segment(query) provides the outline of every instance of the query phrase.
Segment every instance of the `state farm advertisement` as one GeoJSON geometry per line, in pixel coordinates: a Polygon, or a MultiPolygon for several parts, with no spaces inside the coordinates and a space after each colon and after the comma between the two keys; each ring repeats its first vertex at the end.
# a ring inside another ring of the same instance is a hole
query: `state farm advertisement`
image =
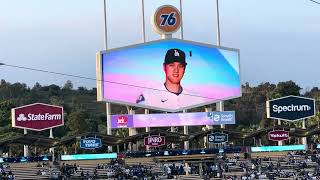
{"type": "Polygon", "coordinates": [[[40,103],[34,103],[36,104],[32,104],[11,109],[12,117],[12,127],[27,129],[38,131],[39,131],[65,125],[64,124],[63,109],[63,107],[40,103]]]}
{"type": "Polygon", "coordinates": [[[146,146],[157,147],[161,146],[165,144],[165,137],[163,136],[154,135],[146,137],[144,139],[144,145],[146,146]]]}
{"type": "Polygon", "coordinates": [[[289,133],[288,131],[280,130],[272,130],[274,131],[270,131],[268,134],[269,140],[274,141],[281,141],[288,140],[289,138],[289,133]]]}

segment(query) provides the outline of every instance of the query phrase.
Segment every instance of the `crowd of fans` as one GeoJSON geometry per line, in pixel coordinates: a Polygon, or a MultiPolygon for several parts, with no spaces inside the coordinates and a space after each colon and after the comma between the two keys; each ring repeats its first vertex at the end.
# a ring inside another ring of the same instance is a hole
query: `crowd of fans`
{"type": "Polygon", "coordinates": [[[93,174],[88,171],[83,170],[79,165],[75,164],[71,165],[67,164],[62,164],[61,169],[61,173],[63,177],[71,178],[74,177],[78,177],[81,179],[94,179],[103,177],[107,178],[124,179],[157,179],[157,178],[152,172],[152,167],[144,165],[138,164],[140,165],[135,165],[129,166],[125,164],[123,160],[117,159],[112,159],[111,162],[103,164],[97,164],[93,171],[93,174]],[[102,172],[104,173],[102,174],[98,174],[102,172]]]}
{"type": "Polygon", "coordinates": [[[0,163],[0,180],[14,180],[15,178],[15,177],[14,173],[10,170],[10,166],[6,164],[2,163],[0,163]]]}
{"type": "MultiPolygon", "coordinates": [[[[320,152],[316,150],[312,151],[301,151],[289,152],[287,156],[281,157],[259,157],[251,158],[248,156],[240,157],[240,153],[235,153],[232,155],[227,155],[220,152],[214,160],[191,162],[175,162],[162,164],[162,172],[161,176],[171,179],[181,175],[192,174],[197,174],[201,176],[205,179],[215,178],[230,179],[230,180],[241,179],[247,180],[252,179],[271,179],[284,178],[310,180],[316,179],[320,179],[320,152]]],[[[63,177],[77,177],[81,179],[94,179],[98,177],[121,179],[159,179],[157,174],[153,173],[153,167],[146,165],[139,164],[137,165],[126,165],[124,161],[120,159],[113,159],[111,162],[102,164],[97,164],[94,169],[89,171],[81,168],[80,165],[74,164],[67,164],[63,163],[60,167],[59,172],[55,172],[47,171],[49,164],[46,162],[39,162],[37,166],[45,169],[39,169],[36,175],[41,176],[46,175],[50,175],[51,179],[60,179],[63,177]]],[[[0,179],[6,179],[11,180],[15,179],[15,176],[7,163],[0,163],[0,179]]]]}
{"type": "Polygon", "coordinates": [[[232,180],[241,179],[245,180],[258,179],[268,179],[287,178],[292,179],[313,180],[320,179],[320,152],[316,151],[298,151],[296,152],[289,152],[286,157],[266,157],[248,158],[250,157],[240,158],[239,153],[234,153],[234,155],[228,157],[222,153],[213,161],[198,163],[191,163],[187,166],[180,164],[176,165],[175,163],[164,165],[163,169],[168,179],[175,178],[176,176],[188,174],[200,174],[204,179],[217,178],[232,180]]]}

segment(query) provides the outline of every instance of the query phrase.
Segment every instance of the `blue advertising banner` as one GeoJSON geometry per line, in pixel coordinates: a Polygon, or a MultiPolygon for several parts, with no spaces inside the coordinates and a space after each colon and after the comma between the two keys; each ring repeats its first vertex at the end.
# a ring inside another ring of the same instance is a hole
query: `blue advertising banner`
{"type": "Polygon", "coordinates": [[[266,102],[267,114],[267,118],[271,118],[291,121],[298,120],[315,116],[315,100],[313,99],[303,97],[293,96],[287,96],[281,98],[270,100],[266,102]]]}
{"type": "Polygon", "coordinates": [[[214,132],[216,133],[208,134],[208,142],[211,143],[217,144],[224,143],[228,142],[228,134],[218,132],[214,132]]]}
{"type": "Polygon", "coordinates": [[[100,138],[86,138],[84,139],[80,139],[80,148],[85,149],[95,149],[100,148],[102,147],[102,143],[100,138]]]}

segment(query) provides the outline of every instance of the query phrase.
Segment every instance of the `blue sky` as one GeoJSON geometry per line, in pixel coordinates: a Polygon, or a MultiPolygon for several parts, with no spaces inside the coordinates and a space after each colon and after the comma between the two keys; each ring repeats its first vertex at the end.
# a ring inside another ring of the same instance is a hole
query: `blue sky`
{"type": "MultiPolygon", "coordinates": [[[[320,65],[319,59],[320,55],[319,47],[320,41],[320,6],[308,0],[220,0],[221,32],[221,45],[228,47],[240,49],[240,55],[242,83],[248,82],[254,85],[268,81],[274,83],[281,81],[293,80],[304,88],[319,87],[320,80],[317,76],[320,65]]],[[[103,0],[27,0],[0,0],[0,62],[16,65],[95,78],[95,52],[104,49],[103,6],[103,0]]],[[[141,0],[107,0],[108,30],[108,48],[114,48],[143,42],[142,36],[141,5],[141,0]]],[[[185,39],[205,43],[216,44],[215,0],[183,0],[183,12],[184,34],[185,39]]],[[[0,65],[0,78],[12,82],[23,82],[32,87],[37,81],[44,85],[55,84],[62,86],[68,79],[73,81],[75,86],[84,86],[91,88],[96,86],[95,81],[53,75],[13,68],[0,65]]],[[[156,8],[164,4],[179,5],[179,0],[145,0],[146,37],[148,41],[160,39],[159,35],[153,32],[150,22],[150,18],[156,8]]],[[[173,37],[179,37],[181,32],[176,32],[173,37]]]]}

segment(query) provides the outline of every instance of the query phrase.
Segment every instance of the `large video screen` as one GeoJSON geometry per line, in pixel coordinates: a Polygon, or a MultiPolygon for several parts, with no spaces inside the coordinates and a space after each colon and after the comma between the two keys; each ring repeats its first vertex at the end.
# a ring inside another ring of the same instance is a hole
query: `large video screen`
{"type": "Polygon", "coordinates": [[[169,39],[150,42],[101,52],[97,53],[97,82],[98,100],[103,101],[166,111],[175,112],[208,104],[241,96],[241,89],[239,61],[239,50],[228,48],[218,47],[211,45],[176,39],[169,39]]]}

